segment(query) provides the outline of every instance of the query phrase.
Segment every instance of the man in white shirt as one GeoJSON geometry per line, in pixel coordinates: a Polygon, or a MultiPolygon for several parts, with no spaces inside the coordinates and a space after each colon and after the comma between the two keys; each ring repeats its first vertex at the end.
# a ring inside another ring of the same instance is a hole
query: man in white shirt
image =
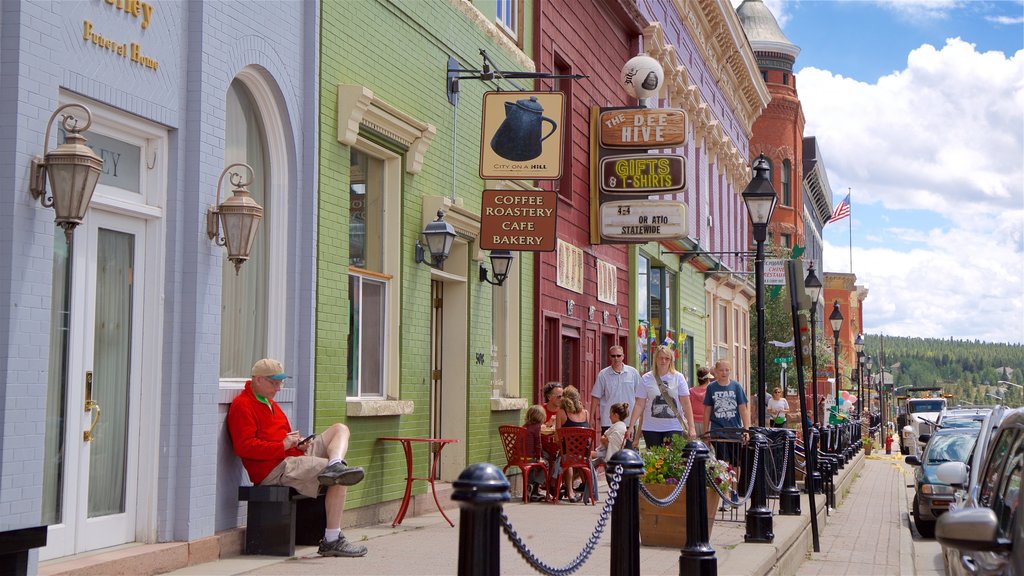
{"type": "MultiPolygon", "coordinates": [[[[601,370],[597,376],[592,392],[590,415],[594,430],[600,429],[602,434],[611,426],[610,411],[612,405],[618,403],[627,403],[631,413],[635,403],[637,389],[640,385],[640,375],[636,369],[624,363],[624,349],[620,346],[614,345],[609,348],[610,365],[601,370]]],[[[624,447],[630,447],[631,435],[627,434],[627,441],[624,447]]]]}

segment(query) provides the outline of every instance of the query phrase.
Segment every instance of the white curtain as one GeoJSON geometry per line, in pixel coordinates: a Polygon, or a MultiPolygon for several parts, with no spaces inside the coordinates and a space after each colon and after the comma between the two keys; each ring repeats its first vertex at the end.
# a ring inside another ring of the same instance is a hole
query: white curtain
{"type": "Polygon", "coordinates": [[[53,276],[51,300],[48,383],[47,392],[45,437],[44,445],[42,521],[46,526],[62,522],[64,462],[64,442],[66,423],[66,399],[68,338],[70,307],[70,245],[64,241],[63,229],[54,226],[53,276]]]}
{"type": "Polygon", "coordinates": [[[100,229],[97,242],[96,285],[92,398],[100,406],[101,415],[90,444],[88,513],[89,518],[125,512],[125,482],[128,435],[129,390],[131,366],[134,238],[132,234],[100,229]]]}
{"type": "MultiPolygon", "coordinates": [[[[221,347],[221,378],[247,378],[253,363],[266,355],[267,261],[267,238],[273,215],[269,212],[265,184],[269,177],[264,130],[252,96],[242,82],[235,80],[228,89],[225,126],[225,166],[242,161],[253,169],[254,177],[248,189],[251,197],[264,207],[264,217],[254,241],[250,257],[237,275],[233,264],[224,259],[222,276],[221,347]]],[[[221,201],[232,194],[226,175],[221,201]]]]}

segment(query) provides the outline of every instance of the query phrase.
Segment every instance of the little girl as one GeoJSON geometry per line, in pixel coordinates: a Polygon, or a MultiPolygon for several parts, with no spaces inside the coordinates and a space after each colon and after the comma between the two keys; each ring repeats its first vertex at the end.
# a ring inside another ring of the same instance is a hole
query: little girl
{"type": "MultiPolygon", "coordinates": [[[[541,427],[545,422],[546,414],[544,407],[539,405],[533,405],[528,408],[525,416],[524,427],[526,431],[526,443],[524,456],[532,460],[538,461],[542,458],[541,427]]],[[[543,500],[544,496],[539,491],[544,482],[544,472],[538,468],[530,469],[529,486],[531,501],[543,500]]]]}
{"type": "Polygon", "coordinates": [[[612,424],[601,437],[601,446],[591,454],[596,463],[607,463],[610,458],[623,447],[626,429],[625,419],[629,416],[629,403],[616,403],[611,406],[609,410],[609,416],[612,424]]]}

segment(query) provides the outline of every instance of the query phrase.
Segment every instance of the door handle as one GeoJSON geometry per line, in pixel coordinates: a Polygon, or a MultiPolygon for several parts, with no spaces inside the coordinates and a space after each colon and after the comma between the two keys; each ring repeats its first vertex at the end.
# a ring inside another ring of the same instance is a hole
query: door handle
{"type": "Polygon", "coordinates": [[[94,430],[100,420],[101,412],[100,406],[95,402],[90,400],[89,403],[92,405],[87,407],[93,412],[92,422],[89,430],[83,432],[83,441],[88,442],[92,441],[94,438],[94,430]]]}
{"type": "Polygon", "coordinates": [[[83,441],[88,442],[94,440],[94,430],[99,421],[101,413],[100,406],[96,401],[92,399],[92,393],[93,375],[92,371],[87,371],[85,378],[85,397],[84,408],[85,412],[93,412],[92,422],[89,430],[83,432],[83,441]]]}

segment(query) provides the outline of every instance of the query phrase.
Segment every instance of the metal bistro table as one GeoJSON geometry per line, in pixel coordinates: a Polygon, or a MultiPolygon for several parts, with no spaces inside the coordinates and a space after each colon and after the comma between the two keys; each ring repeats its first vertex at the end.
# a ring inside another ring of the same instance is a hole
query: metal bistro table
{"type": "Polygon", "coordinates": [[[402,522],[408,509],[413,481],[420,480],[429,482],[435,503],[441,514],[450,526],[454,527],[454,524],[445,513],[439,502],[435,486],[435,477],[437,473],[440,456],[445,445],[457,442],[456,439],[423,438],[403,437],[381,437],[377,440],[401,442],[405,455],[407,468],[406,488],[399,511],[391,527],[395,527],[402,522]],[[432,460],[429,477],[413,477],[413,461],[412,446],[414,442],[437,444],[432,460]]]}

